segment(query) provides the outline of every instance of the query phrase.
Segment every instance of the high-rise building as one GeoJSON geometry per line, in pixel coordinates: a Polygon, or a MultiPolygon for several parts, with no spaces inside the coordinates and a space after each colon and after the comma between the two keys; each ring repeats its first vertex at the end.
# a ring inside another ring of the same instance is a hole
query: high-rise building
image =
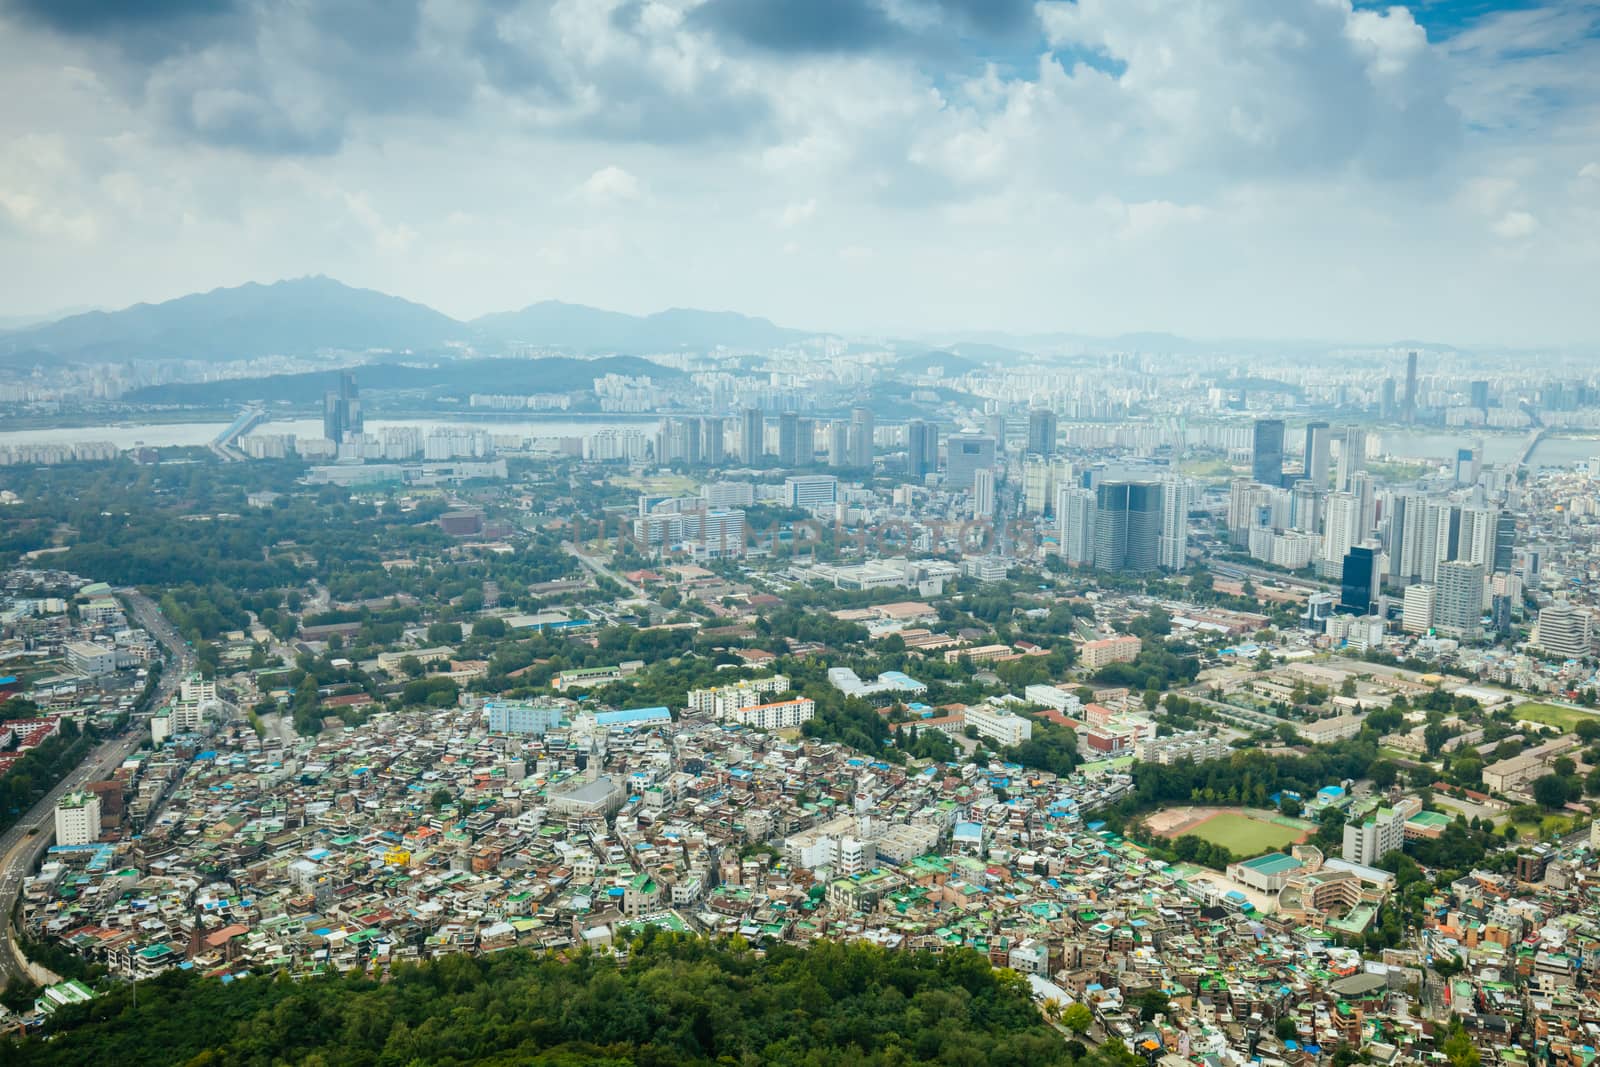
{"type": "Polygon", "coordinates": [[[840,468],[849,466],[850,458],[850,425],[847,421],[836,419],[829,424],[827,454],[829,467],[840,468]]]}
{"type": "Polygon", "coordinates": [[[1405,632],[1413,634],[1425,634],[1432,628],[1435,609],[1435,591],[1433,585],[1419,583],[1408,586],[1404,593],[1402,616],[1402,628],[1405,632]]]}
{"type": "Polygon", "coordinates": [[[851,466],[870,470],[873,464],[874,448],[874,416],[870,409],[858,407],[851,411],[851,466]]]}
{"type": "Polygon", "coordinates": [[[90,844],[98,840],[101,833],[101,797],[95,793],[82,791],[63,795],[57,803],[55,811],[55,836],[57,846],[80,846],[90,844]]]}
{"type": "Polygon", "coordinates": [[[1379,549],[1369,544],[1351,547],[1344,557],[1341,573],[1341,596],[1339,610],[1342,614],[1365,615],[1371,614],[1376,602],[1379,575],[1378,564],[1379,549]]]}
{"type": "Polygon", "coordinates": [[[937,426],[922,420],[913,420],[907,427],[907,473],[912,479],[920,480],[937,469],[938,441],[937,426]]]}
{"type": "Polygon", "coordinates": [[[324,436],[336,444],[343,443],[346,434],[361,434],[365,428],[358,388],[353,371],[340,371],[337,390],[326,392],[324,399],[323,422],[324,436]]]}
{"type": "Polygon", "coordinates": [[[1555,601],[1540,610],[1538,618],[1538,635],[1537,646],[1550,656],[1566,659],[1583,659],[1589,657],[1592,643],[1592,617],[1588,612],[1565,601],[1555,601]]]}
{"type": "Polygon", "coordinates": [[[778,430],[778,465],[784,468],[792,468],[797,465],[799,416],[796,412],[787,411],[780,414],[778,430]]]}
{"type": "Polygon", "coordinates": [[[1260,484],[1277,487],[1282,485],[1285,425],[1282,419],[1259,419],[1254,423],[1252,446],[1252,477],[1260,484]]]}
{"type": "Polygon", "coordinates": [[[1449,560],[1438,564],[1436,581],[1435,630],[1442,635],[1464,641],[1475,641],[1481,636],[1484,601],[1484,569],[1482,565],[1458,560],[1449,560]]]}
{"type": "Polygon", "coordinates": [[[1414,422],[1416,417],[1418,397],[1418,352],[1410,351],[1407,357],[1407,367],[1403,414],[1405,422],[1414,422]]]}
{"type": "Polygon", "coordinates": [[[804,466],[809,466],[814,463],[816,454],[816,422],[810,418],[802,417],[797,420],[796,429],[796,444],[795,448],[797,465],[804,466]]]}
{"type": "Polygon", "coordinates": [[[1325,422],[1311,422],[1306,425],[1303,463],[1304,467],[1304,478],[1318,489],[1327,489],[1331,465],[1331,426],[1325,422]]]}
{"type": "Polygon", "coordinates": [[[754,408],[745,408],[741,414],[740,435],[740,459],[747,466],[760,466],[763,455],[764,418],[759,410],[754,408]]]}
{"type": "Polygon", "coordinates": [[[1092,565],[1094,560],[1096,520],[1096,494],[1093,490],[1063,485],[1057,490],[1056,512],[1060,541],[1060,553],[1067,562],[1076,565],[1092,565]]]}
{"type": "Polygon", "coordinates": [[[1157,569],[1161,526],[1161,486],[1153,483],[1103,482],[1098,486],[1096,500],[1094,565],[1097,569],[1116,572],[1145,573],[1157,569]]]}
{"type": "Polygon", "coordinates": [[[1343,831],[1342,854],[1344,861],[1370,867],[1375,865],[1386,855],[1404,848],[1405,822],[1420,810],[1420,803],[1414,798],[1408,798],[1393,808],[1381,807],[1367,815],[1363,820],[1347,822],[1343,831]]]}
{"type": "Polygon", "coordinates": [[[802,475],[787,477],[785,484],[785,499],[788,506],[797,508],[812,509],[820,507],[830,507],[837,502],[837,479],[831,475],[802,475]]]}
{"type": "Polygon", "coordinates": [[[1516,534],[1515,515],[1509,511],[1501,511],[1496,522],[1497,529],[1495,540],[1492,567],[1493,572],[1499,574],[1509,574],[1513,567],[1516,534]]]}
{"type": "Polygon", "coordinates": [[[1343,435],[1337,469],[1337,489],[1346,492],[1350,491],[1354,476],[1357,472],[1365,469],[1366,461],[1366,435],[1364,430],[1356,426],[1349,426],[1343,435]]]}
{"type": "Polygon", "coordinates": [[[1359,501],[1353,494],[1340,492],[1331,494],[1327,498],[1324,522],[1322,558],[1329,561],[1342,562],[1360,539],[1359,530],[1359,501]]]}
{"type": "Polygon", "coordinates": [[[1023,506],[1025,511],[1032,514],[1044,514],[1053,507],[1056,489],[1059,485],[1071,482],[1073,473],[1071,463],[1064,458],[1047,458],[1030,453],[1024,457],[1022,469],[1023,491],[1023,506]]]}
{"type": "Polygon", "coordinates": [[[1187,562],[1188,526],[1188,515],[1195,494],[1193,484],[1175,476],[1164,480],[1161,485],[1161,523],[1157,559],[1158,567],[1171,571],[1181,570],[1187,562]]]}
{"type": "Polygon", "coordinates": [[[1320,532],[1326,491],[1317,488],[1310,480],[1297,480],[1291,488],[1290,495],[1290,504],[1289,527],[1295,530],[1311,533],[1320,532]]]}
{"type": "Polygon", "coordinates": [[[1455,558],[1480,565],[1488,573],[1493,571],[1497,552],[1496,538],[1499,532],[1501,515],[1498,509],[1486,507],[1464,507],[1459,510],[1459,520],[1455,558]]]}
{"type": "Polygon", "coordinates": [[[1395,418],[1397,411],[1397,383],[1393,377],[1384,379],[1381,389],[1380,414],[1385,421],[1395,418]]]}
{"type": "Polygon", "coordinates": [[[993,468],[995,464],[995,443],[993,438],[985,435],[959,434],[946,439],[946,484],[952,491],[970,490],[974,471],[981,468],[993,468]]]}
{"type": "Polygon", "coordinates": [[[1003,407],[1001,409],[991,413],[988,420],[989,434],[995,438],[997,455],[1003,455],[1006,451],[1007,423],[1007,414],[1003,407]]]}
{"type": "Polygon", "coordinates": [[[1027,452],[1047,457],[1055,453],[1058,427],[1058,419],[1055,412],[1046,408],[1035,408],[1030,410],[1028,419],[1027,452]]]}
{"type": "Polygon", "coordinates": [[[716,416],[705,419],[702,424],[703,440],[701,452],[703,461],[710,466],[722,466],[726,461],[724,420],[716,416]]]}
{"type": "Polygon", "coordinates": [[[1487,415],[1489,405],[1489,382],[1485,380],[1475,380],[1470,383],[1470,406],[1487,415]]]}
{"type": "Polygon", "coordinates": [[[973,517],[980,520],[993,518],[995,511],[995,483],[994,470],[990,468],[979,468],[973,472],[972,495],[972,505],[973,517]]]}

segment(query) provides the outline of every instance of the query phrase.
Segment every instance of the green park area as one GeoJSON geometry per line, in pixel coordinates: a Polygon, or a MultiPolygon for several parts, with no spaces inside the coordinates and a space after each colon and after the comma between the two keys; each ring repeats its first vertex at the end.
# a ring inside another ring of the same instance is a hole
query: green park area
{"type": "Polygon", "coordinates": [[[1570,732],[1577,723],[1587,719],[1600,719],[1600,715],[1582,709],[1537,702],[1530,702],[1516,707],[1512,713],[1519,719],[1536,722],[1570,732]]]}
{"type": "Polygon", "coordinates": [[[1277,821],[1270,821],[1239,812],[1221,812],[1185,832],[1214,844],[1225,847],[1236,856],[1251,856],[1267,850],[1285,848],[1303,839],[1309,830],[1301,825],[1286,825],[1277,821]]]}

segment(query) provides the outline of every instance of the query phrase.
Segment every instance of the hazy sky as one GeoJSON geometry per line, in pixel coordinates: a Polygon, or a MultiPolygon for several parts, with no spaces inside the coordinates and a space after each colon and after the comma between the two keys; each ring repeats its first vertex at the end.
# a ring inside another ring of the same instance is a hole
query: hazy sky
{"type": "Polygon", "coordinates": [[[676,305],[739,309],[797,326],[851,329],[1169,330],[1197,335],[1524,342],[1600,340],[1600,0],[1431,0],[1404,7],[1323,0],[429,0],[0,0],[0,315],[158,299],[216,286],[319,272],[470,316],[554,297],[636,312],[676,305]]]}

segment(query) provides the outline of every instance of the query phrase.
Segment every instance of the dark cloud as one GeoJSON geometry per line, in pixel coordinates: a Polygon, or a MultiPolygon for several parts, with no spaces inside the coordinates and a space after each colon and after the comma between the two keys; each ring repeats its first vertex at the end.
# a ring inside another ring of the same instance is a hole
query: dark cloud
{"type": "Polygon", "coordinates": [[[767,50],[798,53],[871,51],[908,40],[907,28],[891,19],[880,5],[872,0],[710,0],[691,13],[691,23],[742,43],[767,50]]]}
{"type": "Polygon", "coordinates": [[[0,10],[58,33],[108,46],[130,57],[150,61],[205,45],[216,39],[246,31],[249,20],[242,0],[0,0],[0,10]]]}

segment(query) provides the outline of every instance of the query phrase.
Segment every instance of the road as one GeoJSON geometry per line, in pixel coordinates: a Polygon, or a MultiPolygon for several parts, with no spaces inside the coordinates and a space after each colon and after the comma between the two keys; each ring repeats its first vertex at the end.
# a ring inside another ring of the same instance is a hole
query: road
{"type": "Polygon", "coordinates": [[[564,549],[576,558],[582,566],[594,573],[615,582],[626,589],[635,598],[646,598],[647,595],[643,589],[624,578],[607,565],[594,558],[584,554],[572,542],[563,542],[564,549]]]}
{"type": "Polygon", "coordinates": [[[111,738],[98,745],[81,764],[46,793],[0,840],[0,921],[0,984],[27,978],[17,959],[12,922],[13,913],[22,884],[53,839],[54,808],[60,797],[91,782],[103,780],[141,744],[147,735],[144,726],[150,710],[166,703],[175,693],[183,676],[195,666],[193,652],[152,602],[137,591],[120,590],[135,621],[146,628],[169,652],[169,661],[153,699],[140,712],[123,736],[111,738]]]}

